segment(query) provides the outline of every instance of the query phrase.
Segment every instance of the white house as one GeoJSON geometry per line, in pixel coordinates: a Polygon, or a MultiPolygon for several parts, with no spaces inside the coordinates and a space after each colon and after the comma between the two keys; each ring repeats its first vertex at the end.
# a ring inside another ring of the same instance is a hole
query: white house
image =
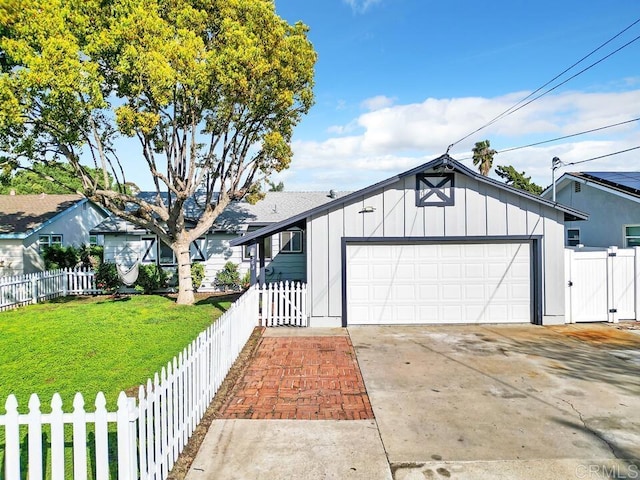
{"type": "Polygon", "coordinates": [[[108,217],[108,213],[99,206],[78,195],[57,195],[40,194],[36,195],[0,195],[0,275],[4,276],[35,272],[44,270],[44,262],[41,255],[41,248],[46,245],[78,246],[98,242],[98,238],[90,235],[89,230],[108,217]]]}
{"type": "Polygon", "coordinates": [[[295,228],[301,229],[306,262],[309,322],[311,326],[344,326],[358,324],[493,323],[533,322],[539,324],[565,324],[564,221],[586,220],[589,216],[577,210],[513,188],[475,172],[445,154],[432,161],[373,185],[235,239],[230,244],[238,246],[256,244],[279,233],[295,228]]]}
{"type": "MultiPolygon", "coordinates": [[[[556,200],[560,203],[585,212],[589,215],[588,221],[575,221],[569,218],[565,223],[565,242],[567,246],[605,247],[615,246],[623,248],[640,246],[640,172],[573,172],[563,174],[556,183],[556,200]]],[[[541,194],[548,200],[552,199],[552,186],[541,194]]]]}
{"type": "MultiPolygon", "coordinates": [[[[210,231],[191,245],[191,261],[205,264],[205,277],[199,291],[215,290],[215,274],[229,261],[237,265],[242,276],[250,269],[251,253],[250,248],[230,246],[230,241],[238,236],[281,221],[299,213],[319,206],[343,195],[343,192],[286,192],[267,192],[265,198],[252,205],[246,201],[232,202],[218,218],[210,231]]],[[[91,230],[93,234],[104,236],[104,261],[128,265],[138,261],[143,264],[156,264],[171,272],[176,271],[176,260],[172,250],[157,239],[156,235],[116,217],[110,217],[91,230]]],[[[265,238],[265,281],[304,281],[307,277],[303,230],[297,224],[265,238]]],[[[188,218],[196,219],[200,210],[192,201],[186,206],[188,218]]],[[[153,196],[148,191],[140,195],[153,196]]]]}

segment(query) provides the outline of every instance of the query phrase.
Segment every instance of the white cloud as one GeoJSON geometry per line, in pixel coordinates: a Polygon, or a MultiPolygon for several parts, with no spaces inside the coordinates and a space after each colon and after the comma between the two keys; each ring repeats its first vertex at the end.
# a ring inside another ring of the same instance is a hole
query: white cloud
{"type": "MultiPolygon", "coordinates": [[[[334,126],[329,129],[330,137],[322,141],[298,141],[293,143],[294,157],[290,172],[288,189],[357,189],[401,172],[443,154],[449,145],[491,120],[525,96],[526,92],[518,92],[494,98],[473,97],[444,99],[429,98],[420,103],[390,106],[361,114],[344,126],[334,126]]],[[[640,90],[614,93],[587,93],[573,92],[544,97],[457,144],[451,150],[451,155],[458,159],[468,158],[475,142],[488,138],[497,150],[529,144],[628,120],[637,117],[637,107],[640,103],[640,90]]],[[[566,164],[640,145],[640,126],[635,122],[624,126],[566,140],[496,155],[494,165],[512,165],[520,171],[525,171],[539,185],[550,184],[550,160],[557,155],[566,164]]],[[[616,170],[638,170],[640,150],[565,168],[561,171],[616,170]]]]}
{"type": "Polygon", "coordinates": [[[370,111],[374,111],[386,108],[392,106],[394,102],[394,99],[383,95],[379,95],[366,99],[360,103],[362,108],[370,111]]]}
{"type": "Polygon", "coordinates": [[[355,13],[363,13],[367,11],[369,7],[376,4],[381,2],[383,0],[343,0],[346,4],[350,6],[355,13]]]}

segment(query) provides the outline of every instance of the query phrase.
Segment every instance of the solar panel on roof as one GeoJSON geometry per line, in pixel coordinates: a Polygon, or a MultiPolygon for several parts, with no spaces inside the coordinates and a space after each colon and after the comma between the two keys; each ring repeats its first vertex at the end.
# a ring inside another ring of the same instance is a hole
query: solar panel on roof
{"type": "Polygon", "coordinates": [[[592,178],[626,190],[633,190],[640,193],[640,172],[585,172],[583,174],[592,178]]]}

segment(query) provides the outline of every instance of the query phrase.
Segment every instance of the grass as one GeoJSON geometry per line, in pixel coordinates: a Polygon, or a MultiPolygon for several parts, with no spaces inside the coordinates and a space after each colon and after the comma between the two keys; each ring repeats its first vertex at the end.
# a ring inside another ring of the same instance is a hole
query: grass
{"type": "MultiPolygon", "coordinates": [[[[71,412],[73,398],[76,392],[83,393],[86,411],[93,411],[95,396],[101,390],[106,396],[108,409],[115,412],[118,393],[126,389],[137,393],[137,386],[144,383],[170,361],[229,307],[235,296],[215,297],[200,300],[193,306],[179,306],[169,297],[146,295],[117,298],[105,297],[70,297],[0,313],[0,412],[4,413],[4,403],[9,393],[17,396],[20,413],[28,412],[28,399],[33,392],[39,394],[42,412],[49,412],[51,396],[57,391],[62,396],[64,412],[71,412]]],[[[72,479],[72,426],[66,425],[65,430],[65,479],[72,479]]],[[[44,475],[47,480],[52,477],[50,466],[50,426],[43,427],[44,475]]],[[[110,443],[110,478],[117,478],[115,446],[115,425],[109,427],[110,443]]],[[[27,426],[19,429],[22,440],[21,459],[22,479],[27,480],[27,426]]],[[[0,430],[0,480],[4,480],[4,431],[0,430]]],[[[88,424],[88,451],[94,447],[93,426],[88,424]]],[[[89,479],[95,478],[95,465],[90,465],[89,479]]]]}
{"type": "Polygon", "coordinates": [[[11,392],[17,396],[21,412],[26,412],[30,394],[37,393],[46,412],[54,392],[61,394],[65,411],[70,411],[73,397],[77,391],[83,394],[87,410],[92,410],[96,394],[101,390],[106,396],[109,409],[114,409],[120,391],[129,389],[143,383],[182,350],[222,313],[231,303],[229,298],[211,297],[192,306],[177,306],[173,299],[161,296],[143,295],[113,299],[109,297],[62,298],[49,302],[0,313],[0,412],[4,412],[4,403],[11,392]]]}

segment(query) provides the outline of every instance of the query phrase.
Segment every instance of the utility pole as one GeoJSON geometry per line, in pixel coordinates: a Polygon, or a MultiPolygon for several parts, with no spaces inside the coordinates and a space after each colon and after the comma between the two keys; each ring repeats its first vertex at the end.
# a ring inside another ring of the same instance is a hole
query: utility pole
{"type": "Polygon", "coordinates": [[[556,200],[556,190],[555,171],[562,166],[562,164],[561,160],[557,157],[553,157],[552,162],[552,195],[552,199],[555,204],[556,200]]]}

